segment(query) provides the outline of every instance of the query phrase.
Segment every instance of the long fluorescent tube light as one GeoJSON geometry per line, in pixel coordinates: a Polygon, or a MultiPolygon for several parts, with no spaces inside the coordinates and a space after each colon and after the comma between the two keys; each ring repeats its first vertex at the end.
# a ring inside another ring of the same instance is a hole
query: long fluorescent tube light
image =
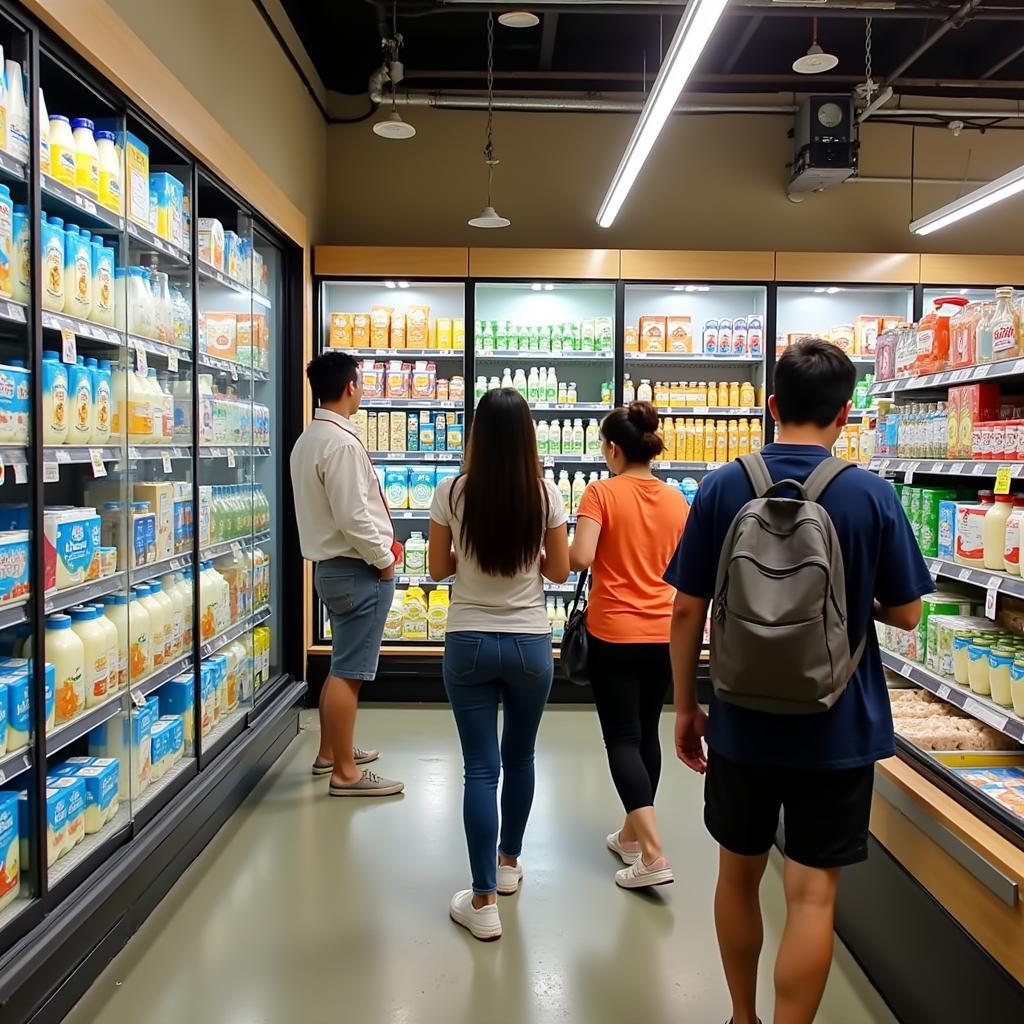
{"type": "Polygon", "coordinates": [[[666,121],[677,103],[680,94],[712,34],[729,0],[689,0],[658,75],[598,213],[597,223],[606,229],[612,224],[645,162],[666,121]]]}
{"type": "Polygon", "coordinates": [[[911,223],[910,228],[911,232],[921,235],[929,234],[976,213],[1005,199],[1024,191],[1024,165],[982,186],[966,195],[911,223]]]}

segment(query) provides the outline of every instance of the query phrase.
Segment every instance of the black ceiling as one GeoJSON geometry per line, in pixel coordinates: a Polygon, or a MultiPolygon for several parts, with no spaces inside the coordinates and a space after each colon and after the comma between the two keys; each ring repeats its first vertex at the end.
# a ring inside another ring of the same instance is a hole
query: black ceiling
{"type": "MultiPolygon", "coordinates": [[[[865,13],[873,13],[873,59],[875,80],[882,80],[959,9],[957,4],[896,0],[884,11],[802,8],[766,1],[758,7],[735,4],[728,9],[700,63],[689,91],[807,91],[847,91],[865,76],[865,13]],[[818,14],[820,44],[841,59],[835,72],[811,77],[793,75],[790,65],[809,47],[813,15],[818,14]]],[[[496,88],[505,92],[562,91],[641,92],[644,67],[653,75],[678,21],[678,6],[651,4],[644,11],[596,4],[581,12],[579,4],[533,4],[542,21],[536,29],[516,30],[496,25],[496,88]]],[[[979,2],[902,74],[903,90],[960,96],[1023,96],[1024,78],[1024,3],[979,2]],[[1011,56],[1001,69],[993,66],[1011,56]]],[[[530,6],[529,0],[516,4],[454,3],[449,0],[397,0],[397,25],[404,39],[402,54],[409,89],[480,89],[486,64],[486,11],[530,6]]],[[[392,30],[391,0],[282,0],[327,88],[349,94],[366,94],[369,77],[382,63],[381,34],[392,30]]]]}

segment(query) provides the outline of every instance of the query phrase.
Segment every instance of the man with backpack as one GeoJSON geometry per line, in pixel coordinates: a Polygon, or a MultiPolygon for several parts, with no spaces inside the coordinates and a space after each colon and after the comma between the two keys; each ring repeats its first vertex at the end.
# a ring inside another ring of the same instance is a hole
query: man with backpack
{"type": "Polygon", "coordinates": [[[778,441],[706,477],[695,499],[683,537],[664,578],[676,588],[671,643],[675,687],[677,756],[694,771],[705,773],[705,824],[721,848],[714,918],[733,1009],[732,1024],[756,1024],[757,972],[763,934],[758,888],[783,814],[787,918],[775,966],[775,1024],[812,1024],[832,960],[834,911],[839,868],[865,860],[875,761],[894,755],[893,725],[873,620],[906,630],[917,627],[922,596],[935,588],[892,484],[829,455],[849,416],[857,371],[842,350],[818,338],[788,347],[777,363],[769,409],[778,427],[778,441]],[[707,714],[697,704],[696,673],[708,609],[712,602],[711,673],[715,691],[707,714]]]}

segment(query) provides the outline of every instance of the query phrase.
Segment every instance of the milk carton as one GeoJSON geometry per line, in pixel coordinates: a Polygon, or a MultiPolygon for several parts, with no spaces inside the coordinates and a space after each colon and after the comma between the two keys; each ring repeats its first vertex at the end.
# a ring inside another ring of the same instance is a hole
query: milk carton
{"type": "Polygon", "coordinates": [[[173,749],[174,733],[171,719],[160,719],[153,723],[151,735],[152,781],[156,781],[164,776],[173,763],[174,747],[173,749]]]}
{"type": "Polygon", "coordinates": [[[116,815],[119,805],[119,773],[120,769],[118,759],[93,759],[94,763],[78,769],[74,776],[84,782],[86,793],[85,824],[85,834],[90,835],[99,832],[103,825],[116,815]]]}
{"type": "Polygon", "coordinates": [[[47,786],[46,793],[47,837],[47,865],[51,866],[64,854],[67,821],[67,795],[64,791],[47,786]]]}
{"type": "Polygon", "coordinates": [[[747,319],[747,351],[750,356],[762,356],[764,352],[764,318],[759,315],[749,315],[747,319]]]}
{"type": "Polygon", "coordinates": [[[707,319],[705,321],[702,334],[703,338],[703,350],[705,354],[715,355],[719,354],[719,319],[707,319]]]}
{"type": "Polygon", "coordinates": [[[408,507],[412,509],[429,510],[435,489],[436,469],[432,466],[415,466],[409,468],[408,499],[408,507]]]}
{"type": "Polygon", "coordinates": [[[101,521],[94,508],[73,508],[69,509],[48,509],[44,511],[44,536],[45,590],[70,588],[100,576],[101,521]]]}
{"type": "Polygon", "coordinates": [[[20,851],[18,813],[18,793],[0,790],[0,912],[17,897],[20,883],[20,851]]]}
{"type": "Polygon", "coordinates": [[[194,692],[192,675],[188,673],[177,677],[160,687],[157,692],[161,717],[179,717],[183,723],[184,741],[190,745],[194,742],[195,730],[194,692]]]}
{"type": "Polygon", "coordinates": [[[388,465],[384,470],[385,480],[384,491],[389,508],[393,510],[409,508],[409,467],[388,465]]]}
{"type": "Polygon", "coordinates": [[[47,781],[48,786],[64,793],[67,799],[67,809],[62,854],[66,854],[85,838],[86,830],[86,809],[87,795],[85,781],[74,776],[65,776],[58,778],[49,777],[47,781]]]}
{"type": "Polygon", "coordinates": [[[748,354],[748,320],[744,317],[739,317],[734,320],[732,324],[732,341],[731,354],[735,356],[742,356],[748,354]]]}

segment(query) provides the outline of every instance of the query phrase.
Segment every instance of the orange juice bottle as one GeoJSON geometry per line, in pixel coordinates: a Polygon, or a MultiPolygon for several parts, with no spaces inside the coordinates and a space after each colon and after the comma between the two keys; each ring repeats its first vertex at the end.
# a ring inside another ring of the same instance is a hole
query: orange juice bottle
{"type": "Polygon", "coordinates": [[[715,461],[716,441],[715,421],[711,418],[704,420],[703,439],[703,447],[702,458],[697,461],[702,461],[710,463],[715,461]]]}
{"type": "Polygon", "coordinates": [[[728,440],[728,459],[732,461],[739,455],[739,427],[737,421],[731,420],[728,424],[727,432],[728,440]]]}
{"type": "Polygon", "coordinates": [[[663,453],[659,458],[667,460],[674,460],[676,448],[678,441],[676,424],[671,417],[664,417],[661,421],[659,432],[662,437],[664,445],[663,453]]]}
{"type": "Polygon", "coordinates": [[[760,419],[756,419],[751,422],[750,429],[750,449],[751,453],[760,451],[763,446],[763,431],[762,424],[760,419]]]}
{"type": "Polygon", "coordinates": [[[716,421],[715,436],[715,462],[724,463],[728,460],[728,426],[726,420],[721,419],[716,421]]]}
{"type": "Polygon", "coordinates": [[[707,399],[706,403],[708,407],[715,407],[719,405],[719,396],[718,387],[716,382],[710,382],[707,387],[707,399]]]}
{"type": "Polygon", "coordinates": [[[740,406],[740,389],[739,382],[734,381],[729,383],[728,388],[728,405],[733,408],[740,406]]]}
{"type": "Polygon", "coordinates": [[[750,427],[747,419],[740,419],[739,424],[738,449],[738,456],[741,457],[750,453],[750,427]]]}

